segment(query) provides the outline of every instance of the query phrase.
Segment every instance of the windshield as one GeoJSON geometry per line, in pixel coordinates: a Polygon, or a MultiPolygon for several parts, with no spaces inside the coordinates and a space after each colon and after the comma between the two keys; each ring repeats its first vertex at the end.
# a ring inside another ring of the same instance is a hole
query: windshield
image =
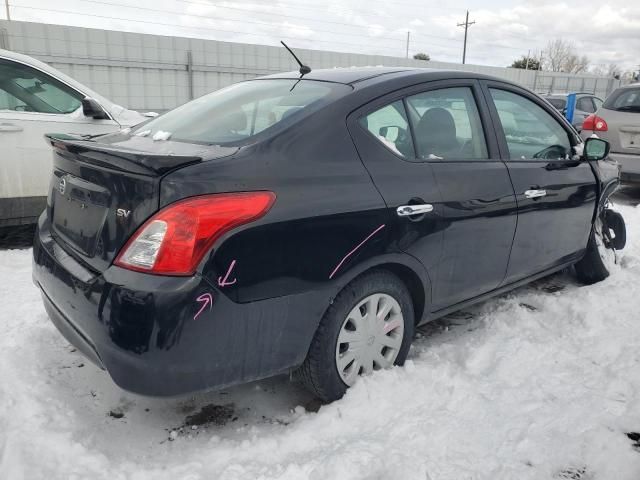
{"type": "Polygon", "coordinates": [[[149,136],[157,140],[165,140],[222,145],[244,142],[254,136],[277,125],[287,125],[298,120],[352,90],[347,85],[305,80],[274,79],[242,82],[204,96],[177,108],[141,126],[132,132],[132,135],[149,136]]]}
{"type": "Polygon", "coordinates": [[[640,113],[640,88],[622,88],[624,89],[619,89],[612,93],[606,100],[603,107],[610,110],[633,112],[640,113]]]}

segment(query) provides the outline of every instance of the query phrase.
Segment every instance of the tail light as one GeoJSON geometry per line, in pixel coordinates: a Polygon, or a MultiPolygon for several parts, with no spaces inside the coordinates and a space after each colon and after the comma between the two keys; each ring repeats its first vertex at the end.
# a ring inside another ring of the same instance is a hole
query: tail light
{"type": "Polygon", "coordinates": [[[590,115],[586,117],[584,121],[582,126],[582,130],[601,131],[608,131],[608,126],[605,120],[598,116],[594,114],[590,114],[590,115]]]}
{"type": "Polygon", "coordinates": [[[172,204],[161,210],[143,224],[129,240],[118,255],[114,263],[118,266],[126,269],[156,274],[173,275],[191,275],[208,250],[219,237],[233,228],[251,222],[265,215],[275,201],[275,194],[270,191],[250,192],[208,195],[189,198],[172,204]]]}

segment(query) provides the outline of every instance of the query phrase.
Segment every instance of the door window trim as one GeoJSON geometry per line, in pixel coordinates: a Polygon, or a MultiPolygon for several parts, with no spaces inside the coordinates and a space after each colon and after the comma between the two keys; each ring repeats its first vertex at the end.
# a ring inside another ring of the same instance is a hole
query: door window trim
{"type": "Polygon", "coordinates": [[[391,151],[399,160],[414,163],[460,163],[493,162],[502,158],[499,141],[485,96],[478,78],[472,77],[429,81],[398,89],[376,98],[362,105],[350,113],[347,117],[347,125],[349,129],[358,128],[363,130],[369,135],[374,138],[373,134],[361,125],[360,119],[400,99],[407,111],[406,99],[411,96],[436,90],[465,87],[469,88],[475,101],[481,124],[488,155],[487,159],[421,159],[417,157],[416,141],[411,120],[409,119],[409,129],[411,133],[414,150],[414,158],[408,158],[391,151]]]}

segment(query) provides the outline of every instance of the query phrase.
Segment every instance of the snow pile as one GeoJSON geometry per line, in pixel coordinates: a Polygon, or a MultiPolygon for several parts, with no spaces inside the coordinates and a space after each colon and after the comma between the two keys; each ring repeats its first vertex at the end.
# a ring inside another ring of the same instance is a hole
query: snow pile
{"type": "Polygon", "coordinates": [[[169,139],[173,133],[160,130],[159,130],[153,135],[152,139],[155,141],[165,141],[169,139]]]}
{"type": "Polygon", "coordinates": [[[30,251],[0,251],[0,296],[2,300],[0,350],[0,479],[254,479],[414,479],[418,480],[527,479],[637,480],[640,476],[640,453],[626,434],[640,431],[640,208],[621,207],[628,224],[629,243],[613,276],[596,286],[580,286],[567,274],[557,275],[429,325],[415,342],[408,365],[361,380],[342,400],[313,412],[317,406],[304,390],[280,378],[186,399],[148,399],[121,392],[107,377],[72,350],[47,319],[30,277],[30,251]]]}

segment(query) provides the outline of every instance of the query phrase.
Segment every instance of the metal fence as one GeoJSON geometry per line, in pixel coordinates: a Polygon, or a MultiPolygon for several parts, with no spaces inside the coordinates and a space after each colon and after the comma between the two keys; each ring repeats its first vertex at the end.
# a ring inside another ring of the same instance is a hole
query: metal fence
{"type": "MultiPolygon", "coordinates": [[[[174,37],[16,21],[0,20],[0,47],[33,56],[68,74],[113,101],[131,109],[165,111],[189,100],[230,84],[253,77],[297,68],[290,55],[281,47],[235,43],[193,38],[174,37]]],[[[589,75],[578,75],[431,61],[424,61],[388,56],[355,54],[316,50],[296,49],[300,57],[315,69],[357,66],[403,66],[463,70],[488,74],[514,81],[538,92],[563,92],[572,91],[591,92],[603,98],[621,83],[618,79],[589,75]]]]}

